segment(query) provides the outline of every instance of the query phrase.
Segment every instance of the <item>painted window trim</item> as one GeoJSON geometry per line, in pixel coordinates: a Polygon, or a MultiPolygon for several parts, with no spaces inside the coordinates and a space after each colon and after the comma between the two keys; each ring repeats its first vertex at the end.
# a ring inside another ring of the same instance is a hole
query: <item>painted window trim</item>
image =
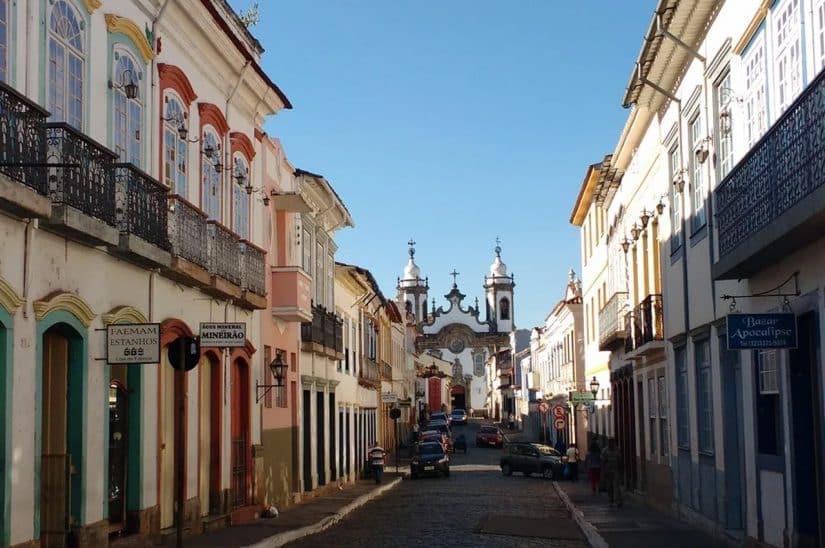
{"type": "MultiPolygon", "coordinates": [[[[109,90],[109,114],[110,118],[109,131],[109,138],[110,148],[117,154],[115,127],[115,98],[118,93],[126,94],[121,90],[114,87],[122,84],[116,78],[117,68],[120,62],[118,55],[128,56],[138,75],[133,75],[139,90],[137,99],[126,99],[127,117],[127,125],[129,121],[129,107],[135,102],[139,105],[140,109],[138,133],[140,137],[138,141],[139,158],[136,164],[129,156],[127,143],[127,154],[125,159],[119,159],[118,161],[132,164],[141,169],[145,162],[147,144],[145,138],[146,132],[147,106],[146,102],[147,93],[142,81],[146,70],[141,70],[141,64],[131,48],[125,42],[115,41],[110,44],[109,81],[112,85],[109,90]]],[[[127,127],[127,140],[130,131],[127,127]]]]}
{"type": "MultiPolygon", "coordinates": [[[[43,77],[41,87],[41,104],[45,105],[52,111],[49,104],[49,96],[50,86],[48,69],[49,57],[49,43],[52,38],[51,27],[51,16],[58,1],[72,7],[77,15],[82,34],[83,52],[83,80],[81,90],[82,95],[81,106],[82,110],[79,131],[83,132],[89,124],[89,110],[88,105],[91,74],[91,64],[88,57],[91,47],[91,38],[89,30],[91,26],[91,13],[95,10],[87,5],[91,0],[85,0],[86,10],[81,9],[75,0],[57,0],[53,2],[46,0],[41,0],[42,11],[45,15],[41,27],[41,42],[44,46],[41,52],[41,73],[43,77]]],[[[50,118],[50,122],[55,120],[50,118]]]]}
{"type": "MultiPolygon", "coordinates": [[[[189,107],[185,101],[181,98],[178,92],[175,88],[170,86],[164,89],[161,94],[160,113],[161,120],[160,129],[160,147],[161,151],[160,156],[161,165],[159,178],[161,182],[172,190],[172,186],[167,184],[165,171],[166,161],[166,131],[170,130],[174,132],[176,145],[181,142],[177,132],[178,128],[174,126],[174,120],[166,120],[168,103],[167,99],[179,103],[181,112],[184,119],[182,123],[187,124],[189,120],[189,107]]],[[[180,195],[189,201],[189,193],[191,174],[191,167],[190,142],[183,141],[186,153],[185,164],[185,175],[184,179],[186,188],[186,193],[181,193],[179,188],[175,188],[174,194],[180,195]]],[[[176,165],[172,171],[176,174],[176,165]]],[[[185,127],[189,128],[189,124],[185,127]]]]}

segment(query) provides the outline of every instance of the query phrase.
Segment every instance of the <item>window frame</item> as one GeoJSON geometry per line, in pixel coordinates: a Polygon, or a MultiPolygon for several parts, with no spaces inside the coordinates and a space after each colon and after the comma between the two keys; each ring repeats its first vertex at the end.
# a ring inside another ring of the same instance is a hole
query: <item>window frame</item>
{"type": "Polygon", "coordinates": [[[732,103],[733,99],[732,88],[732,77],[728,66],[714,83],[713,90],[714,108],[715,112],[714,119],[717,120],[715,136],[716,142],[715,150],[716,158],[717,184],[727,176],[733,168],[735,162],[734,158],[733,127],[733,112],[732,103]],[[722,113],[726,114],[728,131],[726,133],[722,131],[721,117],[722,113]]]}
{"type": "Polygon", "coordinates": [[[814,54],[814,76],[820,72],[825,66],[825,0],[815,0],[812,8],[813,18],[813,32],[814,54]]]}
{"type": "Polygon", "coordinates": [[[138,167],[142,167],[143,151],[143,143],[141,137],[144,133],[143,128],[144,111],[142,77],[137,59],[128,48],[115,44],[112,51],[111,80],[114,84],[111,88],[112,100],[112,122],[111,126],[112,136],[112,149],[118,156],[118,162],[130,163],[138,167]],[[132,74],[131,79],[138,87],[138,96],[133,99],[128,98],[122,85],[125,81],[125,75],[129,70],[132,74]],[[119,124],[122,120],[122,126],[119,130],[119,124]],[[123,111],[119,110],[122,104],[123,111]]]}
{"type": "Polygon", "coordinates": [[[680,449],[690,450],[691,445],[690,438],[689,395],[689,382],[687,360],[687,346],[674,347],[674,368],[676,376],[677,408],[677,444],[680,449]]]}
{"type": "Polygon", "coordinates": [[[747,141],[747,148],[751,149],[754,145],[767,131],[768,123],[767,59],[764,29],[757,33],[742,56],[742,67],[745,85],[744,101],[745,105],[745,130],[747,141]]]}
{"type": "Polygon", "coordinates": [[[250,217],[250,201],[251,197],[246,191],[244,185],[239,184],[237,177],[242,174],[245,176],[248,184],[251,176],[251,164],[246,156],[239,152],[235,152],[232,156],[232,171],[231,184],[232,192],[231,196],[232,202],[232,212],[231,216],[232,224],[231,229],[239,236],[243,239],[249,240],[251,218],[250,217]]]}
{"type": "Polygon", "coordinates": [[[715,450],[714,429],[713,387],[711,346],[709,338],[694,339],[694,359],[696,379],[697,443],[699,454],[713,455],[715,450]],[[701,347],[703,352],[701,356],[699,351],[701,347]]]}
{"type": "Polygon", "coordinates": [[[87,52],[88,48],[87,41],[86,22],[79,7],[72,0],[56,0],[47,10],[45,58],[46,64],[47,110],[51,113],[49,122],[62,122],[82,131],[84,124],[87,80],[86,73],[88,65],[87,52]],[[77,25],[77,33],[70,38],[59,35],[52,24],[55,13],[61,6],[65,6],[66,10],[63,15],[71,15],[77,25]],[[75,74],[79,77],[79,97],[75,96],[78,112],[70,116],[72,106],[71,89],[72,85],[70,64],[72,55],[78,61],[79,67],[75,74]],[[53,62],[57,57],[52,55],[58,46],[62,49],[61,61],[62,65],[61,71],[53,62]],[[72,45],[76,36],[78,45],[72,45]],[[58,74],[63,76],[59,78],[60,87],[58,88],[58,74]],[[61,93],[58,98],[58,89],[61,93]],[[53,70],[55,74],[52,80],[53,70]]]}
{"type": "Polygon", "coordinates": [[[188,108],[183,100],[173,88],[167,88],[164,92],[163,97],[164,113],[162,125],[162,136],[163,158],[162,181],[170,189],[170,193],[175,194],[188,200],[188,181],[189,169],[188,142],[180,139],[178,131],[180,123],[185,123],[188,118],[188,108]],[[167,173],[167,168],[170,160],[169,156],[170,148],[167,140],[170,136],[174,144],[174,164],[169,171],[174,174],[171,178],[167,173]],[[174,114],[169,112],[169,106],[177,103],[181,119],[173,119],[174,114]],[[183,154],[183,163],[178,162],[182,150],[183,154]],[[183,164],[183,171],[178,168],[183,164]]]}
{"type": "Polygon", "coordinates": [[[778,0],[772,11],[772,48],[774,56],[773,61],[773,93],[778,117],[789,107],[802,91],[804,84],[802,17],[802,0],[778,0]],[[784,75],[788,76],[787,80],[782,79],[784,75]],[[788,72],[782,69],[789,68],[788,72]]]}
{"type": "MultiPolygon", "coordinates": [[[[214,160],[207,158],[205,154],[202,155],[200,185],[200,208],[206,214],[208,219],[213,221],[222,222],[223,199],[223,172],[219,172],[215,169],[214,160]],[[208,190],[214,190],[214,200],[210,200],[208,190]],[[213,180],[207,181],[207,175],[211,175],[213,180]],[[213,207],[215,210],[216,216],[213,216],[213,207]]],[[[215,153],[219,158],[221,154],[221,139],[220,134],[214,126],[206,124],[202,130],[202,143],[205,148],[210,142],[214,141],[215,153]]]]}
{"type": "Polygon", "coordinates": [[[0,81],[5,82],[10,82],[9,73],[11,68],[10,64],[11,56],[11,41],[9,38],[12,28],[10,28],[12,4],[11,0],[0,0],[0,13],[2,13],[2,21],[0,21],[2,40],[0,40],[0,49],[3,49],[0,53],[0,81]]]}
{"type": "Polygon", "coordinates": [[[670,179],[671,209],[671,213],[670,217],[671,223],[671,233],[670,238],[671,254],[675,253],[684,245],[683,222],[683,193],[676,190],[674,182],[678,176],[683,177],[683,171],[681,165],[681,150],[677,139],[675,140],[668,149],[668,163],[670,179]]]}
{"type": "Polygon", "coordinates": [[[697,108],[688,119],[688,141],[690,145],[691,152],[688,163],[690,172],[691,206],[691,229],[692,235],[702,229],[707,224],[705,203],[707,194],[706,187],[706,179],[704,171],[704,163],[698,161],[697,154],[706,145],[702,118],[701,109],[697,108]]]}

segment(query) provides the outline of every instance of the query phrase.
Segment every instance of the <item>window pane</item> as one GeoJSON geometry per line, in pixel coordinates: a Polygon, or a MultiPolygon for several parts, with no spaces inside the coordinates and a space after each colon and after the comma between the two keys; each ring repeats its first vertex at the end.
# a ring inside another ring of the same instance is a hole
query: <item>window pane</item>
{"type": "Polygon", "coordinates": [[[697,414],[698,426],[699,450],[705,452],[712,452],[714,447],[713,438],[713,410],[710,353],[710,345],[708,340],[696,342],[694,346],[696,367],[697,414]]]}
{"type": "Polygon", "coordinates": [[[690,447],[689,415],[688,412],[688,384],[685,346],[675,350],[675,358],[677,401],[677,426],[678,442],[680,447],[686,448],[690,447]]]}

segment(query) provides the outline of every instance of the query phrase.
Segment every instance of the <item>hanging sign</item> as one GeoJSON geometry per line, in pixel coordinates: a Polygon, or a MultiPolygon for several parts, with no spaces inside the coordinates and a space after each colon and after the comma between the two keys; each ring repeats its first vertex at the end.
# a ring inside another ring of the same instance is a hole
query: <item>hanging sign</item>
{"type": "Polygon", "coordinates": [[[381,394],[381,399],[382,403],[397,403],[398,399],[398,397],[395,393],[385,392],[381,394]]]}
{"type": "Polygon", "coordinates": [[[574,392],[571,392],[571,401],[574,403],[581,403],[590,402],[595,400],[595,396],[592,392],[588,391],[578,391],[574,392]]]}
{"type": "Polygon", "coordinates": [[[246,324],[242,322],[237,323],[200,323],[200,344],[204,347],[217,347],[221,348],[240,347],[245,346],[246,340],[246,324]]]}
{"type": "Polygon", "coordinates": [[[727,314],[727,344],[729,350],[751,349],[792,348],[797,348],[797,331],[796,314],[790,313],[738,314],[727,314]]]}
{"type": "Polygon", "coordinates": [[[108,364],[151,364],[160,362],[160,324],[109,324],[106,330],[106,360],[108,364]]]}

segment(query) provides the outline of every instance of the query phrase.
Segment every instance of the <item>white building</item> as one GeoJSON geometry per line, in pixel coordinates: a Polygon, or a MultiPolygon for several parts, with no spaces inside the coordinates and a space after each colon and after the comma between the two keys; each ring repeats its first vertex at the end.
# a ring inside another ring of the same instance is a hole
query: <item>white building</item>
{"type": "Polygon", "coordinates": [[[261,372],[259,310],[265,308],[263,233],[266,213],[259,155],[263,118],[291,105],[260,67],[261,48],[223,1],[154,3],[57,0],[46,2],[2,2],[0,10],[4,32],[0,35],[2,118],[0,193],[0,404],[4,418],[0,437],[0,545],[62,546],[70,541],[82,546],[107,546],[110,532],[155,534],[173,525],[175,504],[184,507],[187,528],[200,531],[205,521],[251,518],[259,494],[252,492],[261,434],[253,387],[261,372]],[[201,348],[198,366],[187,373],[173,373],[166,349],[176,337],[197,335],[200,322],[245,322],[248,341],[241,349],[201,348]],[[160,323],[160,363],[107,365],[105,327],[111,323],[160,323]],[[184,501],[175,501],[176,455],[183,455],[184,501]],[[181,411],[186,419],[182,428],[175,426],[181,411]],[[185,397],[185,409],[175,407],[185,397]]]}

